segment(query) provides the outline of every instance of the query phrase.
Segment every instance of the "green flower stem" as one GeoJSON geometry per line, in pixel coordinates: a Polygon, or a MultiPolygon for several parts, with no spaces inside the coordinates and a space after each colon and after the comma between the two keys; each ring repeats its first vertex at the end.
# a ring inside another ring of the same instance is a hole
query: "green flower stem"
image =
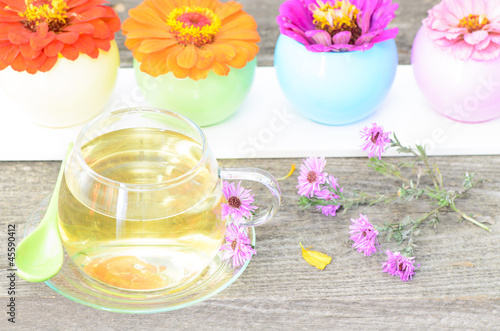
{"type": "Polygon", "coordinates": [[[440,211],[440,209],[444,208],[446,206],[439,206],[424,215],[417,220],[412,227],[412,232],[425,220],[429,218],[431,215],[436,214],[440,211]]]}
{"type": "Polygon", "coordinates": [[[480,227],[489,232],[492,232],[492,230],[488,227],[485,225],[480,223],[460,210],[453,204],[451,204],[450,207],[463,218],[480,227]]]}

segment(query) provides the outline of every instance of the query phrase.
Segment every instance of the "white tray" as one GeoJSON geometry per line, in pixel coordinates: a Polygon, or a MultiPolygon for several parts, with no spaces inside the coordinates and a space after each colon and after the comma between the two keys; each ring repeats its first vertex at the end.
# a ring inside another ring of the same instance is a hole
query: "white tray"
{"type": "MultiPolygon", "coordinates": [[[[404,65],[398,67],[396,79],[389,95],[378,111],[368,118],[360,122],[344,126],[326,126],[311,121],[297,114],[282,94],[272,67],[258,67],[254,83],[248,98],[236,114],[224,122],[204,129],[211,148],[217,158],[262,158],[318,156],[337,157],[366,156],[360,149],[361,142],[359,132],[364,127],[375,121],[387,130],[396,132],[401,142],[405,144],[426,143],[430,154],[435,155],[459,155],[500,154],[500,119],[480,124],[464,124],[447,119],[430,108],[416,86],[411,67],[404,65]]],[[[62,160],[68,141],[74,141],[82,126],[60,129],[44,128],[31,123],[16,111],[16,104],[0,93],[0,160],[62,160]]],[[[118,82],[111,100],[104,111],[109,111],[137,105],[146,105],[135,82],[133,70],[128,67],[119,70],[118,82]]]]}

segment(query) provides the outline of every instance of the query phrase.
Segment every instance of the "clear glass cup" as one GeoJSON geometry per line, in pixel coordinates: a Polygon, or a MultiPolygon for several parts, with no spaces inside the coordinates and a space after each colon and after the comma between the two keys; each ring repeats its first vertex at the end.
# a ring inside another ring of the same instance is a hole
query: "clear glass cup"
{"type": "Polygon", "coordinates": [[[280,204],[280,189],[275,179],[268,172],[253,168],[219,168],[216,160],[209,149],[203,132],[194,122],[176,113],[154,108],[129,108],[102,115],[88,124],[80,133],[66,167],[59,195],[59,227],[63,244],[69,256],[86,275],[99,282],[118,289],[140,291],[179,290],[194,282],[215,257],[224,241],[227,220],[221,220],[221,205],[224,201],[222,190],[222,180],[245,180],[256,181],[268,187],[272,197],[270,204],[242,225],[253,226],[265,223],[274,215],[280,204]]]}

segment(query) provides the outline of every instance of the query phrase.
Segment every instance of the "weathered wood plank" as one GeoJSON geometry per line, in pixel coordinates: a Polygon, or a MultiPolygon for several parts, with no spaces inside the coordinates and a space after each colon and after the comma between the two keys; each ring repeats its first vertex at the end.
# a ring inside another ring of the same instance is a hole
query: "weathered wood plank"
{"type": "MultiPolygon", "coordinates": [[[[500,260],[498,254],[500,246],[500,223],[497,219],[500,209],[498,202],[500,187],[500,156],[479,156],[475,157],[433,157],[443,172],[445,182],[458,183],[463,171],[467,169],[492,180],[480,187],[458,204],[466,213],[479,213],[492,216],[496,221],[491,234],[467,223],[458,224],[453,213],[444,214],[437,229],[425,228],[417,239],[417,255],[420,268],[412,283],[404,283],[381,272],[381,263],[385,260],[382,252],[368,259],[352,249],[348,237],[349,218],[356,217],[359,212],[366,213],[375,223],[403,217],[407,213],[416,217],[430,208],[426,201],[409,204],[401,203],[384,206],[361,207],[334,218],[324,216],[314,211],[303,211],[297,206],[296,175],[282,183],[283,205],[276,217],[268,224],[256,229],[258,253],[240,278],[226,290],[204,303],[179,311],[145,316],[116,314],[100,311],[80,305],[58,295],[43,284],[33,284],[17,279],[18,322],[24,329],[49,328],[56,324],[61,331],[74,328],[91,329],[97,322],[102,329],[115,329],[119,326],[183,329],[191,329],[202,325],[207,329],[246,329],[251,326],[272,329],[300,329],[363,328],[380,329],[416,325],[420,328],[453,328],[494,329],[500,327],[500,260]],[[334,261],[323,271],[319,271],[307,264],[301,257],[299,242],[331,255],[334,261]]],[[[6,229],[6,224],[15,223],[21,228],[34,205],[50,191],[57,175],[59,162],[1,162],[0,167],[0,207],[3,212],[0,218],[1,228],[6,229]]],[[[375,174],[366,167],[366,159],[358,158],[328,159],[327,171],[340,178],[340,183],[346,190],[361,189],[384,192],[392,189],[394,183],[375,174]]],[[[221,160],[222,166],[251,166],[264,168],[277,176],[287,173],[291,163],[299,163],[300,159],[266,159],[262,160],[221,160]]],[[[0,241],[5,242],[6,231],[0,232],[0,241]]],[[[6,260],[1,260],[0,265],[1,270],[6,270],[6,260]]],[[[0,294],[0,301],[8,300],[5,291],[0,294]]],[[[264,192],[255,187],[256,195],[264,192]]],[[[385,248],[397,248],[393,243],[385,248]]]]}

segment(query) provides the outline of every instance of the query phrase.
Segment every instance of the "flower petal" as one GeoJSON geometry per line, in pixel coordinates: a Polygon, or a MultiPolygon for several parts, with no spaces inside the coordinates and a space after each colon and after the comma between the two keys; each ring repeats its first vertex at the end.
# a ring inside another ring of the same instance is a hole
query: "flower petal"
{"type": "MultiPolygon", "coordinates": [[[[332,45],[332,38],[329,33],[323,30],[309,30],[311,31],[306,31],[306,36],[311,38],[313,39],[315,43],[320,44],[325,46],[329,46],[332,45]]],[[[348,34],[349,32],[349,39],[350,37],[350,32],[346,31],[348,34]]]]}
{"type": "Polygon", "coordinates": [[[212,70],[218,75],[222,76],[226,76],[229,74],[230,70],[230,68],[226,65],[222,63],[217,62],[214,62],[213,66],[212,64],[212,70]]]}
{"type": "Polygon", "coordinates": [[[79,38],[73,45],[78,49],[80,53],[85,54],[89,54],[94,51],[95,47],[95,43],[93,38],[88,35],[82,34],[79,38]]]}
{"type": "MultiPolygon", "coordinates": [[[[94,26],[92,24],[88,23],[81,23],[79,24],[75,24],[66,26],[63,31],[80,33],[89,34],[93,34],[95,30],[94,26]]],[[[101,23],[103,22],[101,21],[100,21],[101,23]]]]}
{"type": "Polygon", "coordinates": [[[66,43],[60,53],[66,58],[73,61],[77,59],[78,58],[80,53],[76,47],[72,45],[67,44],[66,43]]]}
{"type": "Polygon", "coordinates": [[[62,50],[64,48],[65,44],[57,40],[55,40],[52,42],[44,48],[44,52],[46,56],[51,57],[58,56],[58,55],[62,50]]]}
{"type": "Polygon", "coordinates": [[[79,33],[75,32],[63,32],[56,35],[56,39],[66,44],[73,44],[77,41],[79,37],[79,33]]]}
{"type": "Polygon", "coordinates": [[[215,57],[213,53],[209,50],[201,49],[198,52],[198,61],[195,67],[201,70],[205,70],[210,69],[215,57]]]}
{"type": "Polygon", "coordinates": [[[28,43],[33,33],[23,27],[18,26],[14,26],[13,28],[12,26],[8,32],[8,38],[11,43],[15,44],[19,44],[28,43]]]}
{"type": "Polygon", "coordinates": [[[27,43],[19,45],[19,48],[24,58],[28,60],[32,60],[38,57],[42,52],[41,50],[37,50],[33,49],[29,43],[27,43]]]}
{"type": "Polygon", "coordinates": [[[177,62],[180,67],[187,69],[189,69],[195,66],[198,60],[198,54],[197,49],[194,45],[190,44],[184,48],[184,50],[178,55],[177,60],[177,62]]]}
{"type": "Polygon", "coordinates": [[[160,51],[173,45],[177,44],[177,40],[159,39],[147,39],[143,41],[142,42],[138,49],[139,52],[148,53],[152,53],[160,51]]]}
{"type": "Polygon", "coordinates": [[[241,4],[234,1],[229,1],[221,6],[217,9],[216,9],[214,13],[218,16],[221,21],[222,21],[234,14],[240,11],[243,7],[241,4]]]}
{"type": "Polygon", "coordinates": [[[475,32],[465,34],[464,37],[465,42],[466,42],[471,45],[475,45],[480,43],[484,41],[487,37],[488,39],[488,32],[483,30],[476,30],[478,31],[473,31],[475,32]]]}
{"type": "Polygon", "coordinates": [[[130,17],[142,23],[152,26],[161,30],[165,30],[167,28],[165,22],[161,20],[156,12],[152,9],[148,7],[141,8],[136,8],[129,10],[130,17]]]}
{"type": "Polygon", "coordinates": [[[9,64],[13,62],[20,52],[19,47],[20,46],[14,45],[9,45],[1,47],[0,48],[0,59],[5,62],[9,64]]]}
{"type": "Polygon", "coordinates": [[[314,251],[309,250],[304,248],[301,243],[299,243],[301,247],[302,251],[303,259],[311,265],[321,270],[324,270],[327,265],[331,263],[332,258],[326,254],[320,252],[314,251]]]}
{"type": "Polygon", "coordinates": [[[15,58],[10,64],[11,68],[16,71],[20,72],[25,71],[27,67],[24,57],[19,53],[15,58]]]}
{"type": "Polygon", "coordinates": [[[336,34],[332,37],[332,40],[334,44],[349,44],[352,34],[350,31],[344,31],[336,34]]]}

